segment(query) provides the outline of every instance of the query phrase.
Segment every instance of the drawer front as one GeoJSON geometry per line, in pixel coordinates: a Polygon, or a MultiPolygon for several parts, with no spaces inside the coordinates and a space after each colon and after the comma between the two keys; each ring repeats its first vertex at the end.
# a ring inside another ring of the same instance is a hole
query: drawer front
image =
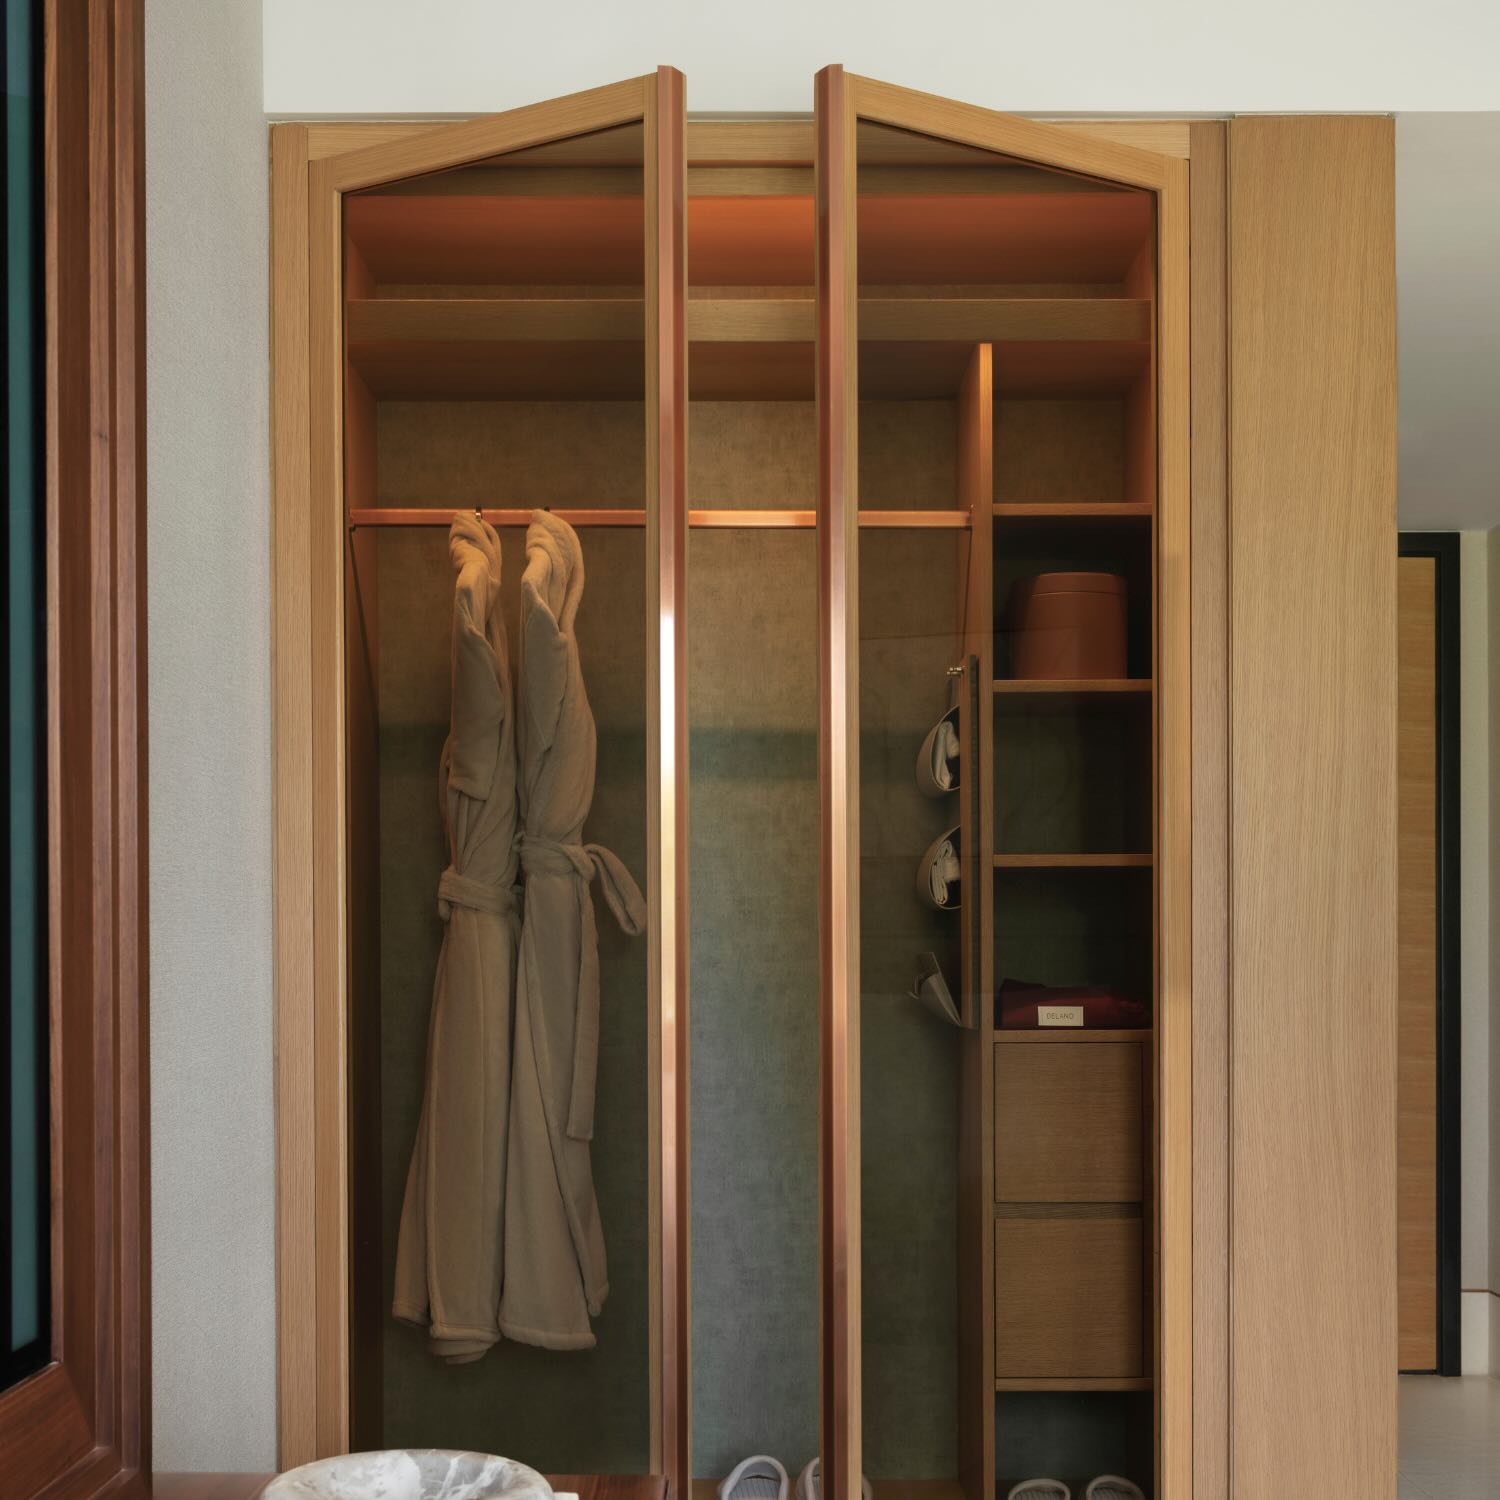
{"type": "Polygon", "coordinates": [[[995,1221],[996,1327],[995,1368],[997,1379],[1120,1378],[1144,1375],[1142,1254],[1144,1221],[1139,1218],[999,1218],[995,1221]]]}
{"type": "Polygon", "coordinates": [[[1144,1043],[1066,1041],[997,1045],[994,1076],[995,1194],[997,1201],[1031,1203],[1132,1203],[1142,1201],[1144,1043]]]}

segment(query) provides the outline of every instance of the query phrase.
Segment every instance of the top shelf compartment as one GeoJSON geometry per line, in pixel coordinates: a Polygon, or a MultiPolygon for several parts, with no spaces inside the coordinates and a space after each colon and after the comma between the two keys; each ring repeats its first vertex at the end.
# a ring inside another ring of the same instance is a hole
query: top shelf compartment
{"type": "MultiPolygon", "coordinates": [[[[346,235],[377,285],[641,285],[644,277],[644,217],[638,167],[540,162],[527,152],[507,159],[403,185],[402,190],[351,195],[345,202],[346,235]]],[[[1124,288],[1152,235],[1152,195],[1130,191],[1101,191],[1095,184],[1014,168],[891,162],[860,168],[859,221],[861,284],[1079,284],[1124,288]]],[[[689,275],[694,286],[806,285],[814,263],[814,210],[811,167],[691,167],[687,213],[689,275]]]]}

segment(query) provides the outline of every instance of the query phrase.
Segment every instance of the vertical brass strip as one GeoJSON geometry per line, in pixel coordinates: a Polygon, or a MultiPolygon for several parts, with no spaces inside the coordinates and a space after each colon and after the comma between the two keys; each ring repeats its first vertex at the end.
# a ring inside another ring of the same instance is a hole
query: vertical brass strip
{"type": "Polygon", "coordinates": [[[819,72],[816,83],[817,329],[817,403],[819,430],[818,584],[819,588],[820,922],[820,1204],[821,1452],[823,1493],[831,1500],[852,1500],[858,1493],[860,1470],[860,1350],[859,1093],[858,663],[857,288],[855,265],[855,138],[853,105],[842,69],[834,65],[819,72]]]}
{"type": "Polygon", "coordinates": [[[691,1484],[688,1085],[689,1048],[688,771],[686,652],[686,394],[685,85],[682,73],[664,66],[647,83],[647,233],[648,444],[648,586],[655,605],[646,618],[657,639],[648,645],[650,750],[650,982],[653,999],[653,1085],[656,1146],[652,1177],[653,1210],[652,1429],[653,1467],[667,1475],[673,1495],[687,1495],[691,1484]]]}

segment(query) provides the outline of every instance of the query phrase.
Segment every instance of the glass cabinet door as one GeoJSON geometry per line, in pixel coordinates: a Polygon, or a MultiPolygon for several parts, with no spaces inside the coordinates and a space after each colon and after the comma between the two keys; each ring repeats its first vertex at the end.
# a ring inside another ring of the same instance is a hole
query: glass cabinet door
{"type": "Polygon", "coordinates": [[[1185,700],[1181,411],[1163,399],[1162,370],[1179,361],[1181,173],[1159,156],[829,71],[818,78],[820,557],[822,672],[824,1466],[833,1494],[942,1494],[984,1500],[1023,1479],[1123,1477],[1156,1496],[1182,1451],[1161,1418],[1191,1370],[1162,1356],[1186,1283],[1183,1236],[1162,1234],[1187,1187],[1163,1108],[1181,1110],[1187,993],[1180,952],[1185,700]]]}
{"type": "Polygon", "coordinates": [[[347,1057],[347,1131],[319,1134],[322,1169],[347,1171],[346,1216],[326,1221],[346,1249],[348,1323],[326,1378],[345,1387],[345,1431],[334,1391],[317,1441],[324,1447],[449,1447],[503,1453],[552,1475],[679,1473],[685,1442],[685,1022],[684,419],[682,76],[665,68],[654,75],[487,119],[420,131],[312,167],[313,633],[342,641],[341,695],[312,702],[328,783],[344,793],[313,809],[315,941],[323,975],[314,1043],[333,1069],[347,1057]],[[483,977],[482,1004],[462,992],[462,944],[483,977]],[[546,908],[556,920],[534,942],[529,922],[546,908]],[[491,982],[509,961],[514,985],[491,982]]]}

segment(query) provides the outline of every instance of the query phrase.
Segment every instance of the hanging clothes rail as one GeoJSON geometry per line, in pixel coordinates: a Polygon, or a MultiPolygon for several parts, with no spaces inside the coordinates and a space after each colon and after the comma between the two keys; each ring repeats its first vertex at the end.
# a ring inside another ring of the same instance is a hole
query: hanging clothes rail
{"type": "MultiPolygon", "coordinates": [[[[811,509],[699,509],[689,510],[689,526],[701,528],[738,529],[813,529],[817,513],[811,509]]],[[[862,527],[901,529],[968,529],[972,522],[968,511],[959,510],[864,510],[858,520],[862,527]]],[[[351,509],[348,514],[348,527],[448,527],[456,509],[476,509],[471,507],[394,508],[393,507],[351,509]]],[[[644,509],[537,507],[546,510],[577,528],[600,527],[645,527],[644,509]]],[[[479,509],[484,520],[496,527],[523,527],[530,523],[533,508],[479,509]]]]}

